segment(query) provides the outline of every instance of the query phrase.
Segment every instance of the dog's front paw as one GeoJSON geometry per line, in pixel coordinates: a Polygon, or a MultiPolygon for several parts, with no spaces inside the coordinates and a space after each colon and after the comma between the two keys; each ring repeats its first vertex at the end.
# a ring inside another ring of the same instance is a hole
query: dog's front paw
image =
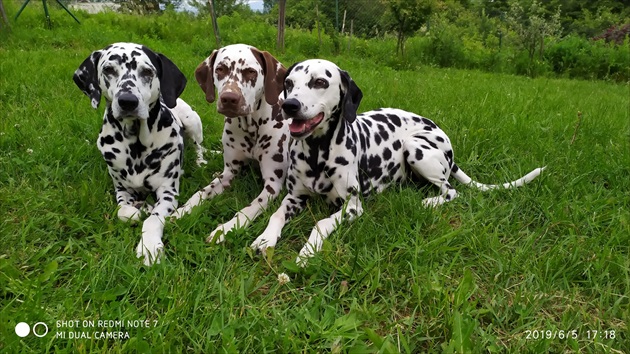
{"type": "Polygon", "coordinates": [[[277,243],[278,237],[264,233],[258,237],[249,247],[256,251],[260,251],[262,254],[266,254],[266,252],[267,248],[271,247],[275,247],[276,243],[277,243]]]}
{"type": "Polygon", "coordinates": [[[130,222],[134,223],[140,220],[141,212],[140,210],[133,206],[127,205],[121,205],[118,211],[118,217],[121,221],[126,222],[130,222]]]}
{"type": "Polygon", "coordinates": [[[158,264],[160,263],[164,253],[164,246],[161,239],[156,239],[147,237],[143,237],[139,243],[136,249],[136,256],[140,258],[144,257],[143,263],[147,266],[150,266],[156,263],[158,264]]]}
{"type": "Polygon", "coordinates": [[[296,264],[302,267],[306,267],[309,259],[313,257],[322,247],[322,242],[318,242],[315,246],[310,243],[306,243],[300,251],[296,260],[296,264]]]}
{"type": "Polygon", "coordinates": [[[445,203],[446,199],[441,196],[437,196],[437,197],[426,198],[422,200],[422,203],[425,208],[433,208],[441,205],[445,203]]]}
{"type": "Polygon", "coordinates": [[[206,238],[206,242],[209,243],[214,242],[218,244],[224,242],[225,238],[225,235],[227,231],[224,231],[223,226],[224,225],[219,225],[214,231],[210,233],[210,235],[206,238]]]}

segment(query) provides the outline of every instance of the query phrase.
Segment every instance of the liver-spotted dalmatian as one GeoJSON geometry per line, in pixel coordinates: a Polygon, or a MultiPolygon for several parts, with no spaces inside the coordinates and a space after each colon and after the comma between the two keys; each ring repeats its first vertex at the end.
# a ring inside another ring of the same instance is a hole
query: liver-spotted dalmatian
{"type": "Polygon", "coordinates": [[[218,93],[217,111],[225,117],[222,139],[224,159],[223,172],[208,185],[196,193],[180,208],[174,213],[174,217],[182,217],[203,201],[220,194],[227,188],[244,164],[250,161],[256,161],[260,168],[264,184],[263,190],[250,204],[241,210],[229,221],[216,227],[207,238],[208,242],[222,242],[228,232],[238,227],[244,228],[267,208],[268,203],[279,195],[284,183],[289,162],[288,157],[289,129],[280,112],[278,97],[283,88],[283,81],[286,69],[269,53],[244,44],[234,44],[216,50],[196,68],[195,76],[209,103],[213,103],[216,99],[215,89],[218,93]]]}

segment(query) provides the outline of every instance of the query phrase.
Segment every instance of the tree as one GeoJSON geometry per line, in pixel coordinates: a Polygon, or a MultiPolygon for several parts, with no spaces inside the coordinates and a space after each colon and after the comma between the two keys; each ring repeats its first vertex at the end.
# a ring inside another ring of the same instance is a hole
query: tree
{"type": "Polygon", "coordinates": [[[407,38],[415,33],[428,19],[436,5],[435,0],[381,0],[387,7],[387,15],[389,18],[389,27],[397,32],[397,52],[404,56],[404,44],[407,38]]]}
{"type": "Polygon", "coordinates": [[[119,11],[124,12],[129,12],[141,14],[157,13],[168,7],[176,7],[180,6],[183,0],[119,0],[115,0],[116,3],[120,4],[119,11]]]}
{"type": "Polygon", "coordinates": [[[247,0],[189,0],[189,4],[193,6],[198,10],[200,14],[208,14],[210,11],[210,7],[208,1],[213,1],[213,5],[216,16],[218,17],[231,14],[235,12],[247,13],[252,11],[247,4],[247,0]]]}
{"type": "Polygon", "coordinates": [[[560,12],[560,8],[557,9],[556,13],[548,18],[545,18],[545,10],[537,0],[533,0],[529,5],[525,7],[517,0],[512,0],[510,4],[510,9],[506,17],[509,26],[516,34],[520,44],[528,53],[530,68],[532,65],[537,51],[541,60],[544,52],[545,37],[559,37],[561,33],[560,12]]]}

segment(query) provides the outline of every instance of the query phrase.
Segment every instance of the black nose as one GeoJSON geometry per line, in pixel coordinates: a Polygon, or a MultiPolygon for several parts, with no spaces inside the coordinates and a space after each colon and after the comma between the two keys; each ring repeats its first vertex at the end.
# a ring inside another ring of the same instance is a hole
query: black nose
{"type": "Polygon", "coordinates": [[[139,102],[138,98],[134,95],[129,93],[122,93],[118,98],[118,103],[120,107],[124,110],[129,111],[133,110],[137,108],[139,102]]]}
{"type": "Polygon", "coordinates": [[[284,101],[282,105],[282,108],[286,114],[292,115],[295,114],[300,111],[301,107],[301,102],[294,98],[292,98],[284,101]]]}

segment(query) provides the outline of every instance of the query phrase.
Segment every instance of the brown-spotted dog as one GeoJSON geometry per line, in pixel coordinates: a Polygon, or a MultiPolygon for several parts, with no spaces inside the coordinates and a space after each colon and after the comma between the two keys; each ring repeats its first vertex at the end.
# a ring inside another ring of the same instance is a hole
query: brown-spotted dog
{"type": "Polygon", "coordinates": [[[288,155],[289,132],[288,123],[283,119],[277,98],[283,89],[283,81],[286,70],[271,54],[248,45],[234,44],[216,50],[196,68],[195,76],[209,103],[217,102],[217,111],[225,117],[222,139],[224,160],[223,172],[202,189],[194,194],[174,215],[179,218],[188,213],[203,201],[220,194],[229,187],[233,179],[245,164],[251,161],[257,162],[262,175],[264,186],[259,195],[247,206],[238,212],[231,220],[219,225],[207,236],[207,241],[222,242],[226,234],[238,227],[244,228],[267,208],[268,203],[279,195],[284,183],[289,162],[288,155]]]}

